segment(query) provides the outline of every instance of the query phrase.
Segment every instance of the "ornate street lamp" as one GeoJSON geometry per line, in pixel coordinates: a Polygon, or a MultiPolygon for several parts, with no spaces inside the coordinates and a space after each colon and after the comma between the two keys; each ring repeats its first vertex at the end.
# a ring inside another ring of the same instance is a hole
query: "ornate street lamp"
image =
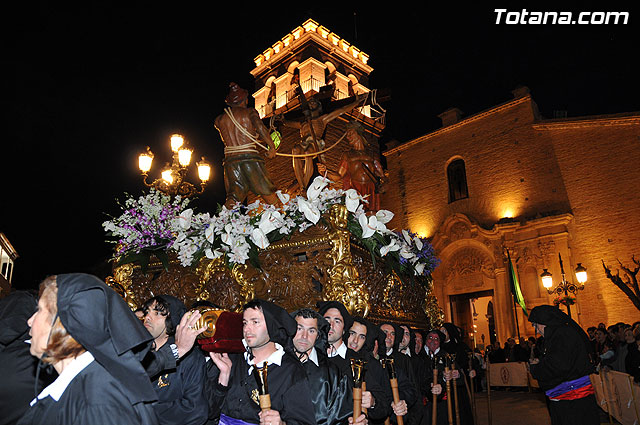
{"type": "Polygon", "coordinates": [[[185,146],[185,140],[180,134],[173,134],[170,139],[171,150],[173,151],[172,163],[166,165],[161,173],[161,178],[157,179],[151,183],[147,182],[148,174],[151,168],[154,156],[149,147],[147,147],[147,151],[139,155],[139,168],[142,173],[145,186],[154,188],[170,195],[179,195],[183,197],[189,197],[202,193],[206,184],[210,177],[211,168],[204,158],[200,161],[196,163],[198,170],[198,175],[201,181],[199,189],[192,184],[184,180],[189,166],[191,162],[192,150],[185,146]]]}
{"type": "MultiPolygon", "coordinates": [[[[553,281],[552,274],[545,268],[540,276],[543,285],[550,295],[555,293],[559,295],[564,294],[565,298],[569,297],[569,293],[576,295],[579,290],[583,290],[587,279],[587,269],[579,263],[575,270],[575,275],[579,285],[575,284],[566,280],[561,254],[559,252],[559,261],[561,270],[562,280],[557,287],[553,288],[553,281]]],[[[569,317],[571,317],[570,303],[566,303],[567,311],[569,317]]]]}

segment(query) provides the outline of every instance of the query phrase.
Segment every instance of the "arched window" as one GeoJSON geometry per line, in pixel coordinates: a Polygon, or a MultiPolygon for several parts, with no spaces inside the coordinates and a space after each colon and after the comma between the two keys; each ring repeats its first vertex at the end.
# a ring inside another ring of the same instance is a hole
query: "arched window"
{"type": "Polygon", "coordinates": [[[447,173],[449,192],[449,202],[453,202],[462,199],[468,198],[468,190],[466,177],[465,164],[463,159],[456,159],[449,164],[447,168],[447,173]]]}

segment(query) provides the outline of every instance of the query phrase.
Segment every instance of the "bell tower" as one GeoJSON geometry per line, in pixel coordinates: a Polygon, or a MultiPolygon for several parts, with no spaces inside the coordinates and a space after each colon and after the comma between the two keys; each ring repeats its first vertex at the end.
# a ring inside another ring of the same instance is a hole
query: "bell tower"
{"type": "MultiPolygon", "coordinates": [[[[354,102],[356,95],[368,94],[364,105],[340,116],[328,125],[324,134],[317,137],[323,139],[327,148],[343,137],[349,122],[358,121],[364,130],[367,152],[376,158],[380,157],[378,139],[384,127],[384,110],[377,102],[380,98],[375,90],[370,89],[368,80],[373,68],[368,64],[369,55],[314,20],[308,19],[265,50],[254,59],[256,67],[250,72],[255,79],[255,90],[253,94],[256,109],[267,126],[279,131],[282,136],[278,152],[291,153],[295,143],[301,140],[299,131],[277,125],[271,118],[275,115],[286,114],[287,119],[301,121],[305,120],[301,109],[300,88],[306,99],[313,97],[321,102],[323,113],[327,113],[354,102]]],[[[291,158],[279,157],[266,163],[273,181],[280,190],[287,191],[296,185],[291,158]]],[[[336,170],[343,152],[349,148],[345,138],[325,154],[327,168],[336,170]]]]}

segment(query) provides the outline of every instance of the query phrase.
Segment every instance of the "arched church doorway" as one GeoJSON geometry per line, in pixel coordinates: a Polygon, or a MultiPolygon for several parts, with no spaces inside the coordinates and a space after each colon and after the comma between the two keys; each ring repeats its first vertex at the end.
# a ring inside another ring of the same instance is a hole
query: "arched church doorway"
{"type": "Polygon", "coordinates": [[[452,322],[463,330],[463,341],[471,348],[478,348],[482,350],[496,340],[496,334],[495,319],[493,313],[493,290],[485,290],[475,292],[452,295],[449,296],[450,309],[452,322]]]}

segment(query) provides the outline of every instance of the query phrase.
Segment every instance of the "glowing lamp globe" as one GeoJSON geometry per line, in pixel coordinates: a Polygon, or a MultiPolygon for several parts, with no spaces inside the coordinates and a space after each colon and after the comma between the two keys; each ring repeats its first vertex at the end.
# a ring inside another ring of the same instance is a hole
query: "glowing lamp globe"
{"type": "Polygon", "coordinates": [[[163,170],[161,174],[163,180],[170,184],[173,182],[173,178],[171,170],[163,170]]]}
{"type": "Polygon", "coordinates": [[[542,282],[543,286],[547,289],[549,289],[553,286],[553,282],[552,275],[547,269],[544,269],[542,274],[540,275],[542,282]]]}
{"type": "Polygon", "coordinates": [[[154,156],[149,147],[147,147],[147,152],[145,152],[139,155],[139,168],[144,174],[148,173],[152,165],[153,160],[154,156]]]}
{"type": "Polygon", "coordinates": [[[185,167],[189,165],[191,158],[192,151],[189,149],[183,148],[178,151],[178,160],[181,166],[185,167]]]}
{"type": "Polygon", "coordinates": [[[587,280],[587,269],[580,263],[578,263],[578,265],[575,270],[576,277],[578,281],[580,284],[584,284],[587,280]]]}
{"type": "Polygon", "coordinates": [[[210,176],[211,169],[209,164],[204,161],[204,157],[202,157],[202,161],[198,162],[197,164],[198,170],[198,174],[201,181],[205,182],[209,180],[210,176]]]}
{"type": "Polygon", "coordinates": [[[184,138],[179,134],[175,134],[170,137],[171,148],[173,152],[178,152],[178,151],[182,146],[184,142],[184,138]]]}

